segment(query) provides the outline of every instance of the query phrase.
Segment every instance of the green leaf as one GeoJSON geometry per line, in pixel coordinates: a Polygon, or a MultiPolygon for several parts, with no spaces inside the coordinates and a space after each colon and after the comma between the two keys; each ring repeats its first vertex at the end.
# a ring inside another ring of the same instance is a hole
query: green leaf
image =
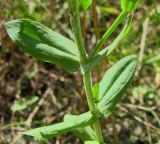
{"type": "Polygon", "coordinates": [[[146,63],[148,64],[153,63],[159,61],[160,61],[160,54],[156,55],[158,56],[154,56],[145,62],[146,63]]]}
{"type": "Polygon", "coordinates": [[[95,141],[85,141],[85,144],[99,144],[99,142],[95,141]]]}
{"type": "Polygon", "coordinates": [[[15,20],[8,22],[5,24],[7,31],[7,32],[13,41],[23,50],[30,55],[40,60],[56,64],[64,69],[68,71],[78,71],[80,66],[78,58],[78,52],[75,43],[56,32],[52,30],[38,22],[33,21],[24,19],[18,19],[20,20],[15,20]]]}
{"type": "Polygon", "coordinates": [[[38,128],[23,132],[23,134],[39,138],[49,138],[57,136],[73,130],[74,129],[80,127],[85,127],[93,123],[97,118],[94,117],[91,113],[92,112],[86,112],[88,113],[84,113],[78,116],[73,118],[73,119],[69,121],[65,121],[60,123],[48,126],[38,128]]]}
{"type": "MultiPolygon", "coordinates": [[[[96,135],[94,131],[91,127],[92,126],[88,126],[86,127],[79,127],[72,130],[72,133],[78,137],[83,141],[96,140],[96,135]]],[[[78,117],[74,115],[70,115],[68,114],[64,116],[64,121],[71,121],[75,119],[76,118],[78,117]]]]}
{"type": "Polygon", "coordinates": [[[74,15],[75,11],[77,11],[78,10],[79,12],[79,8],[80,4],[79,0],[68,0],[68,4],[71,16],[72,15],[74,15]]]}
{"type": "Polygon", "coordinates": [[[127,35],[131,27],[132,20],[132,16],[126,23],[124,27],[120,33],[117,37],[109,46],[102,50],[91,59],[87,64],[83,65],[83,67],[81,69],[82,74],[84,74],[89,70],[90,70],[98,63],[103,59],[109,55],[117,46],[122,39],[127,35]]]}
{"type": "Polygon", "coordinates": [[[12,106],[11,109],[13,112],[20,111],[24,110],[25,109],[29,106],[36,102],[36,100],[37,102],[39,98],[36,96],[31,96],[33,97],[26,99],[27,98],[23,98],[21,99],[12,106]]]}
{"type": "Polygon", "coordinates": [[[95,101],[96,103],[98,101],[99,91],[99,83],[98,83],[94,84],[94,86],[92,88],[92,90],[95,101]]]}
{"type": "Polygon", "coordinates": [[[99,50],[100,49],[101,49],[104,44],[111,35],[117,28],[120,24],[120,22],[121,24],[123,20],[127,18],[128,12],[124,11],[122,11],[118,16],[113,23],[107,30],[102,37],[98,43],[97,43],[90,56],[89,59],[91,59],[96,55],[99,50]]]}
{"type": "Polygon", "coordinates": [[[118,15],[119,14],[119,10],[115,7],[111,6],[104,6],[100,5],[102,6],[98,5],[98,8],[101,15],[106,16],[111,15],[109,14],[114,15],[118,15]]]}
{"type": "Polygon", "coordinates": [[[110,114],[122,97],[125,91],[130,83],[132,79],[136,68],[137,62],[137,57],[134,55],[130,55],[132,56],[128,56],[122,59],[114,65],[108,70],[99,84],[99,98],[98,107],[99,111],[102,115],[109,116],[110,114]]]}
{"type": "Polygon", "coordinates": [[[133,9],[134,11],[134,9],[136,6],[141,0],[121,0],[121,7],[124,11],[131,12],[133,9]]]}
{"type": "Polygon", "coordinates": [[[87,10],[90,5],[92,4],[92,0],[80,0],[80,6],[81,6],[83,10],[87,10]]]}

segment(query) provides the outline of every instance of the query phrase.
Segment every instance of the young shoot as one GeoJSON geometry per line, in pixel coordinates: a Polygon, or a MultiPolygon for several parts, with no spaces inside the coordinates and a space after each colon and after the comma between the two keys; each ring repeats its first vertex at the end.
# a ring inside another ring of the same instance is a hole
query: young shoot
{"type": "Polygon", "coordinates": [[[68,0],[68,4],[70,15],[70,20],[74,37],[74,41],[69,39],[38,22],[26,19],[19,19],[10,21],[5,24],[6,29],[8,34],[15,44],[25,52],[34,57],[42,61],[49,62],[57,65],[65,70],[69,72],[74,72],[78,71],[82,74],[85,92],[86,92],[86,98],[88,103],[89,111],[79,115],[74,115],[68,114],[64,116],[64,120],[59,123],[30,130],[23,132],[23,134],[39,138],[47,139],[61,135],[66,133],[71,132],[81,139],[85,144],[103,144],[107,141],[103,139],[102,130],[100,126],[100,119],[102,119],[110,116],[117,104],[121,99],[127,88],[131,82],[135,72],[137,63],[137,57],[133,55],[128,56],[120,60],[109,69],[104,75],[104,76],[100,82],[95,84],[92,83],[92,68],[96,66],[96,64],[101,62],[105,58],[114,50],[122,39],[126,36],[130,29],[132,21],[134,11],[139,1],[140,0],[121,0],[121,4],[122,10],[111,26],[108,29],[96,45],[90,55],[86,51],[85,45],[82,34],[81,29],[80,15],[81,9],[86,11],[91,4],[93,0],[68,0]],[[124,22],[125,23],[123,28],[117,37],[113,41],[111,44],[102,50],[101,49],[105,42],[118,27],[118,26],[124,22]]]}

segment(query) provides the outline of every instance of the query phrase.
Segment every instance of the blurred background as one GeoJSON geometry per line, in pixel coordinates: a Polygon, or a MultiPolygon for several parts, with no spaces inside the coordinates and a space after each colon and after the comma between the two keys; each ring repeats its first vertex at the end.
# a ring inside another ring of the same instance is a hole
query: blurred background
{"type": "MultiPolygon", "coordinates": [[[[30,137],[22,136],[20,132],[28,129],[51,124],[61,121],[65,113],[79,114],[88,110],[88,108],[83,87],[82,78],[80,73],[68,73],[56,66],[48,63],[41,62],[27,55],[22,51],[11,41],[7,35],[3,25],[6,22],[13,19],[24,18],[35,20],[44,24],[71,39],[73,39],[69,21],[69,14],[66,0],[0,0],[0,88],[0,144],[83,144],[80,140],[70,133],[64,135],[47,141],[38,140],[30,137]]],[[[133,81],[125,94],[125,96],[108,119],[102,119],[101,122],[105,141],[109,144],[160,144],[160,0],[143,0],[141,4],[135,12],[133,24],[130,33],[123,39],[114,52],[93,70],[93,82],[99,82],[107,69],[114,63],[124,56],[131,54],[137,54],[139,58],[139,64],[133,81]]],[[[94,3],[87,12],[81,12],[82,29],[87,49],[90,53],[96,42],[104,33],[120,12],[120,0],[102,0],[98,1],[94,3]]],[[[107,45],[113,41],[122,28],[122,24],[104,45],[107,45]]]]}

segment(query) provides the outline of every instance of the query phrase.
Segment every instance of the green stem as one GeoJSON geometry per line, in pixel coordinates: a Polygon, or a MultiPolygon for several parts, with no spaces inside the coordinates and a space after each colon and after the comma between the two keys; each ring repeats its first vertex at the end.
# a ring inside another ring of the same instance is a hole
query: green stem
{"type": "Polygon", "coordinates": [[[118,26],[124,19],[127,15],[129,13],[125,11],[122,11],[111,26],[109,28],[106,32],[102,37],[98,44],[96,46],[93,50],[90,56],[90,59],[92,59],[98,51],[103,45],[105,42],[114,31],[118,26]]]}
{"type": "Polygon", "coordinates": [[[97,139],[99,143],[100,144],[104,144],[102,133],[99,120],[98,118],[97,121],[94,122],[93,125],[97,138],[97,139]]]}
{"type": "MultiPolygon", "coordinates": [[[[78,49],[79,53],[80,61],[81,66],[83,67],[83,64],[86,64],[87,60],[87,53],[86,53],[83,39],[81,29],[80,19],[79,8],[79,0],[68,0],[69,8],[70,8],[71,20],[72,29],[74,34],[75,39],[78,49]]],[[[97,142],[98,140],[99,144],[104,144],[101,130],[98,117],[98,111],[96,105],[95,106],[92,90],[92,84],[91,75],[91,71],[87,71],[83,76],[84,86],[86,92],[87,100],[89,107],[90,110],[92,114],[96,117],[97,117],[97,121],[93,123],[93,125],[97,138],[97,142]]]]}
{"type": "MultiPolygon", "coordinates": [[[[98,113],[96,105],[95,105],[92,91],[92,87],[91,72],[89,71],[87,72],[83,75],[83,77],[84,85],[86,93],[87,99],[89,106],[90,110],[93,115],[98,117],[98,113]]],[[[97,138],[97,139],[99,143],[100,144],[104,144],[101,130],[99,122],[99,120],[97,117],[97,121],[94,122],[93,125],[97,138]]]]}
{"type": "Polygon", "coordinates": [[[89,71],[87,72],[83,75],[83,78],[84,86],[86,93],[87,99],[91,113],[95,115],[96,113],[97,115],[97,110],[95,106],[92,92],[92,85],[91,76],[91,72],[89,71]]]}
{"type": "Polygon", "coordinates": [[[86,62],[87,57],[85,49],[85,47],[81,31],[80,17],[79,8],[79,1],[77,0],[68,0],[68,2],[70,10],[70,16],[72,28],[74,35],[76,44],[79,52],[79,56],[81,65],[85,64],[86,62]]]}

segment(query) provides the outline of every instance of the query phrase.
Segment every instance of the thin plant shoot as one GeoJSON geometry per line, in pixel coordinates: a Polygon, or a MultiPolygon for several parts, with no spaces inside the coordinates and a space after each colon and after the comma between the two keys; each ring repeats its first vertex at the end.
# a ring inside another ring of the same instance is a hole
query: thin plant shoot
{"type": "Polygon", "coordinates": [[[74,134],[82,140],[84,144],[104,144],[105,142],[102,134],[102,130],[100,126],[100,119],[109,117],[117,104],[121,99],[132,79],[134,75],[136,69],[137,61],[137,57],[133,55],[128,56],[120,60],[109,69],[104,75],[104,76],[100,82],[95,84],[92,83],[92,69],[112,52],[117,46],[122,39],[126,36],[130,29],[133,17],[134,11],[138,4],[139,4],[140,0],[121,0],[121,6],[122,10],[118,16],[113,23],[104,34],[93,49],[91,53],[87,53],[81,30],[80,13],[82,11],[86,11],[92,3],[92,0],[68,0],[68,4],[70,15],[70,20],[74,36],[74,40],[69,39],[38,22],[26,19],[19,19],[10,21],[5,24],[6,29],[8,34],[15,44],[25,52],[34,57],[42,61],[52,63],[57,65],[63,69],[69,72],[74,72],[78,71],[82,74],[85,91],[88,104],[89,108],[89,111],[79,115],[66,114],[63,121],[59,123],[43,127],[37,128],[23,132],[23,134],[39,138],[47,139],[58,136],[65,133],[70,132],[74,134]],[[112,43],[102,50],[101,49],[104,44],[112,34],[116,30],[119,25],[124,23],[123,29],[121,31],[118,36],[114,39],[112,43]]]}

